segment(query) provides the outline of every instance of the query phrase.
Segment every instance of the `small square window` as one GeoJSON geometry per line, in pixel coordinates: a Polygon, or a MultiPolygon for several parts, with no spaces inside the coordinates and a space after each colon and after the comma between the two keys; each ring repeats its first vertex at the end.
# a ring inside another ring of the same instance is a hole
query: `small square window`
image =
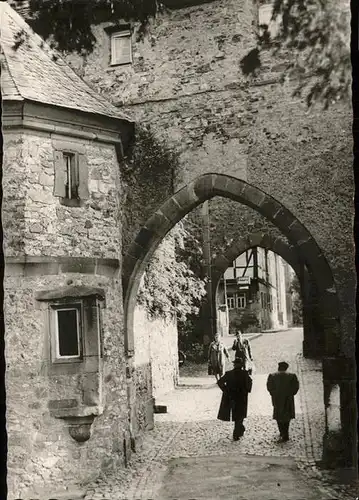
{"type": "Polygon", "coordinates": [[[82,342],[82,314],[81,303],[73,304],[58,306],[51,306],[51,310],[53,326],[52,345],[52,355],[53,361],[70,361],[81,360],[83,355],[82,342]]]}
{"type": "Polygon", "coordinates": [[[131,32],[128,30],[124,31],[116,32],[111,34],[111,65],[115,65],[128,64],[132,63],[132,47],[131,32]]]}

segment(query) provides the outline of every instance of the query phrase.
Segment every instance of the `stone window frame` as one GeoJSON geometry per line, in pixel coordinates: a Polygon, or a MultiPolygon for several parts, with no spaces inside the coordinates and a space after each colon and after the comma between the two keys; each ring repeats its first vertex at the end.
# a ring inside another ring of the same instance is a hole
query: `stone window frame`
{"type": "Polygon", "coordinates": [[[70,207],[79,207],[83,206],[84,201],[89,198],[89,172],[85,147],[77,142],[67,141],[53,140],[54,154],[54,189],[53,193],[55,197],[59,198],[60,204],[70,207]],[[75,163],[75,167],[78,177],[77,198],[69,198],[66,192],[67,168],[64,157],[68,155],[72,156],[75,163]]]}
{"type": "Polygon", "coordinates": [[[124,66],[133,64],[133,51],[132,32],[131,25],[127,24],[117,25],[106,27],[105,30],[109,37],[109,67],[124,66]],[[126,37],[129,41],[129,54],[121,60],[114,60],[114,52],[115,54],[114,45],[114,40],[120,38],[124,38],[126,37]]]}
{"type": "Polygon", "coordinates": [[[269,292],[268,295],[268,307],[270,312],[273,312],[273,297],[271,292],[269,292]]]}
{"type": "Polygon", "coordinates": [[[84,338],[83,330],[84,324],[83,301],[70,301],[72,302],[65,301],[49,303],[49,317],[50,325],[51,363],[67,363],[82,362],[83,358],[84,348],[83,344],[84,338]],[[58,319],[57,315],[57,311],[66,309],[76,310],[78,318],[78,355],[74,356],[65,356],[60,354],[59,343],[58,319]]]}
{"type": "Polygon", "coordinates": [[[85,373],[92,373],[100,371],[100,364],[103,357],[103,334],[102,309],[106,308],[104,289],[79,286],[69,286],[60,288],[53,290],[45,290],[37,292],[35,296],[38,307],[44,311],[46,328],[46,346],[48,374],[56,376],[57,375],[85,373]],[[54,309],[61,307],[70,307],[75,304],[79,304],[81,308],[81,338],[82,356],[74,358],[58,357],[54,354],[56,339],[56,328],[54,328],[54,309]]]}
{"type": "Polygon", "coordinates": [[[235,294],[236,296],[236,308],[239,309],[245,309],[247,304],[246,294],[244,293],[238,293],[240,294],[235,294]],[[244,305],[240,305],[241,301],[241,298],[244,305]]]}

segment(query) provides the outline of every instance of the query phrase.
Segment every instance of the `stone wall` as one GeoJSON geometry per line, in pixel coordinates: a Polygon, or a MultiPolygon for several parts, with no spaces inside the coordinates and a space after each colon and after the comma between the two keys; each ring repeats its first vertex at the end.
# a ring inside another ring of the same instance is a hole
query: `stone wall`
{"type": "Polygon", "coordinates": [[[7,276],[4,283],[6,342],[5,354],[7,366],[6,382],[7,400],[8,462],[8,479],[9,499],[38,497],[43,488],[49,492],[96,478],[102,469],[123,467],[124,463],[123,439],[128,435],[127,402],[123,336],[118,334],[123,330],[122,317],[121,286],[119,280],[98,275],[65,274],[60,275],[24,277],[7,276]],[[104,288],[106,296],[106,306],[102,311],[103,337],[103,356],[100,377],[103,413],[94,420],[91,439],[83,443],[78,443],[71,437],[65,420],[51,416],[50,409],[54,401],[61,401],[66,407],[66,400],[73,399],[81,403],[83,389],[80,376],[69,377],[65,375],[52,376],[48,373],[50,361],[48,353],[47,314],[36,306],[35,292],[65,286],[70,279],[74,285],[94,286],[104,288]]]}
{"type": "MultiPolygon", "coordinates": [[[[163,316],[151,316],[148,305],[137,302],[134,306],[133,334],[134,342],[133,370],[134,388],[136,396],[131,405],[133,433],[137,437],[142,429],[151,429],[153,425],[153,405],[157,397],[174,389],[178,381],[178,335],[176,322],[163,316]]],[[[159,265],[168,272],[174,257],[174,249],[171,241],[165,241],[156,253],[156,265],[159,265]]],[[[157,285],[153,282],[152,287],[157,285]]]]}
{"type": "Polygon", "coordinates": [[[124,350],[122,285],[120,276],[121,234],[120,203],[121,192],[120,172],[114,145],[105,144],[36,132],[6,132],[5,139],[3,174],[3,214],[4,246],[6,262],[4,289],[5,338],[6,352],[7,427],[9,440],[8,477],[9,498],[39,497],[44,490],[49,493],[67,486],[77,485],[97,477],[101,469],[122,467],[124,463],[124,440],[129,442],[129,430],[126,369],[124,350]],[[104,289],[105,305],[101,310],[102,338],[102,358],[95,360],[99,366],[90,374],[81,371],[55,374],[51,358],[48,310],[36,298],[37,292],[78,286],[104,289]],[[64,140],[82,148],[87,159],[90,198],[80,207],[64,207],[54,195],[54,140],[64,140]],[[70,409],[100,414],[93,421],[91,438],[82,444],[70,437],[68,421],[53,416],[53,410],[70,409]]]}
{"type": "Polygon", "coordinates": [[[114,145],[96,143],[88,140],[70,139],[66,137],[34,132],[20,134],[5,134],[4,194],[4,208],[3,219],[5,256],[15,256],[24,253],[28,255],[71,256],[117,258],[121,253],[120,199],[123,192],[120,181],[120,173],[114,145]],[[89,199],[80,207],[70,207],[61,205],[58,198],[54,196],[54,181],[55,177],[54,156],[55,141],[60,139],[83,148],[87,162],[89,179],[89,199]],[[14,210],[17,215],[16,220],[13,216],[14,210]]]}
{"type": "MultiPolygon", "coordinates": [[[[165,13],[151,23],[150,29],[143,42],[137,42],[135,33],[133,39],[134,64],[109,68],[109,39],[101,25],[93,29],[98,41],[93,54],[84,61],[71,56],[71,63],[82,72],[84,78],[142,123],[149,123],[180,155],[181,167],[176,176],[176,189],[204,172],[222,172],[246,180],[276,198],[304,224],[316,240],[332,268],[341,303],[344,353],[352,353],[354,337],[354,295],[355,285],[352,228],[353,220],[353,185],[351,123],[352,119],[350,102],[335,103],[327,111],[315,106],[310,110],[306,109],[305,98],[292,97],[297,82],[278,83],[290,55],[282,53],[277,59],[271,58],[269,51],[262,55],[262,69],[254,76],[246,77],[241,70],[241,60],[255,45],[257,14],[254,2],[219,1],[165,13]]],[[[241,224],[223,224],[223,212],[229,212],[224,201],[218,211],[218,220],[226,232],[242,234],[252,221],[252,215],[242,218],[241,224]]],[[[235,220],[238,213],[235,209],[230,217],[235,220]]],[[[210,210],[214,215],[216,201],[210,210]]]]}
{"type": "Polygon", "coordinates": [[[175,322],[159,318],[157,319],[151,319],[143,307],[137,306],[135,310],[135,352],[134,363],[135,367],[148,363],[151,365],[151,375],[153,395],[155,398],[173,389],[176,385],[178,381],[178,348],[177,327],[175,322]]]}

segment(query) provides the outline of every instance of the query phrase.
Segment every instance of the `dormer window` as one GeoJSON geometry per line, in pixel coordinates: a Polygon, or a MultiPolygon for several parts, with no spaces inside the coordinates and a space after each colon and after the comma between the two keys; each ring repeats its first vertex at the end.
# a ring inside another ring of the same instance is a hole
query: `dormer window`
{"type": "Polygon", "coordinates": [[[129,29],[127,30],[116,31],[111,33],[111,65],[115,65],[132,64],[132,46],[131,33],[129,29]]]}

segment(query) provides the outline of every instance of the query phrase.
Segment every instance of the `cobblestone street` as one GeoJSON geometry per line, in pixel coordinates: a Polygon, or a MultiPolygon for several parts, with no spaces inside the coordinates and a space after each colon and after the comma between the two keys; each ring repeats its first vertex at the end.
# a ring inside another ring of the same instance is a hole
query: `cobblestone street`
{"type": "MultiPolygon", "coordinates": [[[[99,479],[95,486],[88,486],[86,500],[103,498],[130,499],[172,498],[170,484],[176,484],[176,469],[184,482],[197,479],[198,483],[205,482],[204,471],[210,470],[209,465],[219,461],[218,466],[223,477],[222,486],[229,485],[241,492],[241,481],[232,484],[228,474],[236,466],[234,461],[242,460],[238,467],[248,466],[247,482],[258,466],[257,462],[247,465],[242,462],[250,457],[257,461],[266,456],[269,461],[265,467],[274,466],[270,460],[278,460],[276,474],[287,471],[297,475],[303,482],[295,487],[292,494],[271,490],[268,485],[265,495],[260,489],[261,499],[309,499],[307,486],[316,493],[312,498],[325,499],[351,499],[356,498],[350,488],[333,484],[324,472],[318,470],[315,463],[321,461],[321,447],[324,430],[324,411],[322,389],[322,376],[319,362],[305,360],[301,354],[302,329],[294,329],[286,331],[264,334],[252,340],[251,344],[256,367],[252,392],[250,395],[248,417],[245,422],[246,432],[239,442],[232,442],[232,422],[222,422],[216,419],[221,395],[213,377],[206,376],[181,378],[181,384],[176,390],[162,397],[158,403],[167,405],[168,413],[155,415],[155,429],[144,436],[141,448],[134,456],[128,469],[99,479]],[[286,360],[290,365],[290,369],[298,374],[301,386],[296,399],[296,419],[291,422],[290,441],[286,443],[279,443],[276,423],[272,418],[271,400],[265,386],[268,372],[275,371],[279,360],[286,360]],[[205,457],[212,457],[207,464],[205,457]]],[[[210,498],[209,493],[203,495],[200,490],[193,496],[182,496],[178,491],[178,498],[210,498]]],[[[295,476],[289,476],[288,481],[300,480],[295,476]]],[[[226,342],[229,346],[233,340],[229,337],[226,342]]],[[[228,493],[228,498],[247,498],[237,496],[233,497],[228,493]]]]}

